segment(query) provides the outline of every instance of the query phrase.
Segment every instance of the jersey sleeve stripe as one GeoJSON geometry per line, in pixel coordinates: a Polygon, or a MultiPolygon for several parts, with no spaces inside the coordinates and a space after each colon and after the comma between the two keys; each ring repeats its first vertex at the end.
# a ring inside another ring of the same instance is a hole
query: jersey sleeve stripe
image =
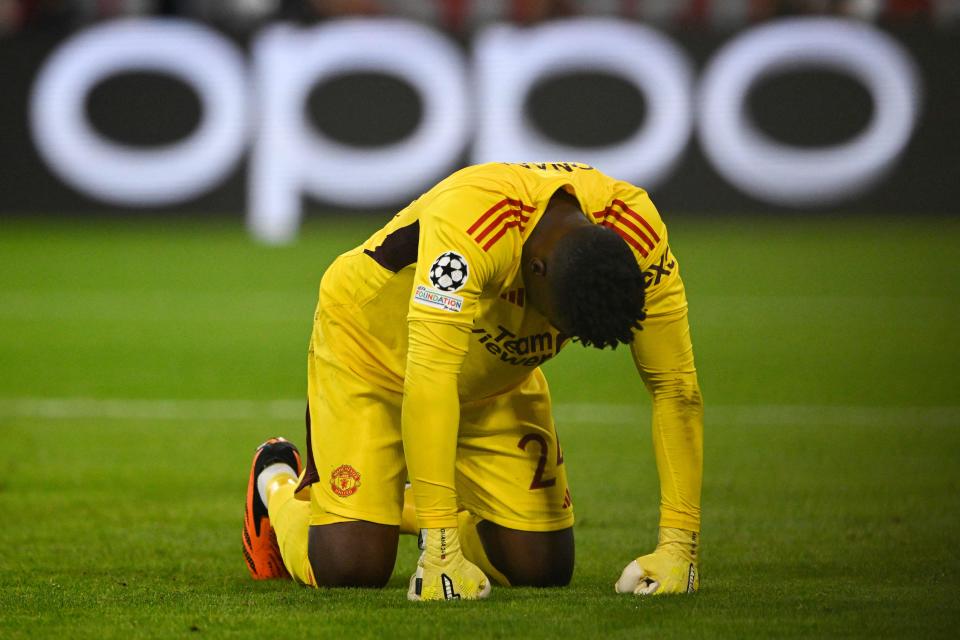
{"type": "Polygon", "coordinates": [[[519,207],[522,211],[531,212],[536,211],[536,206],[528,205],[519,200],[507,199],[507,201],[511,206],[515,207],[519,207]]]}
{"type": "MultiPolygon", "coordinates": [[[[632,217],[642,223],[646,229],[651,229],[650,225],[634,211],[628,207],[620,200],[615,200],[613,204],[619,204],[625,211],[624,213],[614,210],[612,205],[601,211],[592,212],[590,215],[594,217],[597,223],[613,228],[613,226],[618,224],[627,228],[647,245],[651,249],[655,248],[656,242],[650,239],[646,233],[630,221],[626,216],[632,214],[632,217]]],[[[651,230],[654,237],[659,241],[659,236],[651,230]]]]}
{"type": "Polygon", "coordinates": [[[631,231],[651,249],[653,249],[655,244],[647,235],[627,218],[622,216],[619,212],[611,211],[612,217],[606,221],[613,225],[619,225],[625,227],[631,231]]]}
{"type": "Polygon", "coordinates": [[[600,224],[603,226],[609,228],[615,232],[644,257],[648,257],[648,251],[634,238],[625,230],[611,222],[607,221],[600,224]]]}
{"type": "Polygon", "coordinates": [[[472,235],[486,220],[506,205],[511,203],[510,199],[505,198],[492,206],[473,223],[467,231],[468,235],[472,235]]]}
{"type": "MultiPolygon", "coordinates": [[[[660,241],[660,237],[649,223],[638,213],[629,207],[624,201],[617,199],[613,200],[613,204],[620,207],[628,214],[638,221],[650,234],[653,239],[654,243],[658,243],[660,241]]],[[[655,245],[650,245],[651,249],[655,245]]]]}
{"type": "MultiPolygon", "coordinates": [[[[613,210],[613,204],[602,210],[589,213],[597,223],[613,230],[644,257],[648,257],[648,251],[637,241],[638,237],[652,250],[656,244],[640,229],[618,211],[613,210]]],[[[621,201],[615,199],[614,203],[618,203],[635,216],[649,229],[649,225],[635,212],[630,209],[621,201]]],[[[659,236],[651,231],[655,237],[659,240],[659,236]]]]}
{"type": "Polygon", "coordinates": [[[482,242],[484,238],[506,220],[511,218],[518,221],[521,230],[529,220],[529,216],[524,216],[520,210],[516,209],[511,209],[502,213],[479,234],[474,238],[478,243],[482,242]]]}
{"type": "Polygon", "coordinates": [[[513,219],[508,221],[499,229],[497,233],[490,238],[482,247],[484,251],[488,251],[506,232],[510,228],[520,226],[520,221],[517,219],[513,219]]]}

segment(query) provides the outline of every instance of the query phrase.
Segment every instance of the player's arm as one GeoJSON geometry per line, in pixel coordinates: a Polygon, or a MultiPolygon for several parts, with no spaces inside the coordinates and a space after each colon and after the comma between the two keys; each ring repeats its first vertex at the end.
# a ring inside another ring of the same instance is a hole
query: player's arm
{"type": "MultiPolygon", "coordinates": [[[[402,438],[419,526],[426,530],[425,549],[410,585],[409,598],[418,600],[486,597],[491,583],[480,570],[464,558],[459,546],[457,526],[457,496],[455,488],[455,466],[460,410],[458,388],[459,372],[468,349],[470,334],[480,295],[496,274],[496,257],[483,252],[458,226],[440,218],[443,201],[433,203],[433,213],[422,216],[417,268],[412,290],[408,322],[409,337],[402,412],[402,438]]],[[[473,204],[468,198],[466,204],[460,197],[450,204],[461,207],[473,204]]]]}
{"type": "Polygon", "coordinates": [[[418,525],[423,528],[455,527],[457,523],[457,495],[454,487],[455,463],[459,418],[458,376],[468,345],[469,329],[458,324],[434,322],[417,318],[408,322],[409,339],[402,414],[402,433],[406,457],[417,513],[418,525]]]}
{"type": "Polygon", "coordinates": [[[424,550],[410,584],[408,597],[413,600],[431,600],[487,597],[492,584],[481,570],[465,559],[460,548],[457,524],[457,497],[454,484],[456,451],[459,419],[458,375],[468,344],[469,328],[459,324],[410,319],[409,324],[409,341],[402,416],[402,435],[419,525],[424,531],[424,550]]]}
{"type": "Polygon", "coordinates": [[[633,359],[653,401],[652,436],[661,492],[659,544],[654,552],[636,559],[625,568],[616,586],[618,592],[648,593],[695,592],[699,584],[697,553],[700,524],[700,500],[702,476],[703,405],[697,379],[687,314],[687,305],[677,259],[664,247],[663,259],[656,257],[648,271],[647,317],[632,344],[633,359]]]}

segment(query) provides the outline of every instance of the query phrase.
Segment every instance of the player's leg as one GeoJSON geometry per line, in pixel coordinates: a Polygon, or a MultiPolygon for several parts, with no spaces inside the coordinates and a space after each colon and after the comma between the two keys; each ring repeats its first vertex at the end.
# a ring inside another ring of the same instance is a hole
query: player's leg
{"type": "Polygon", "coordinates": [[[271,523],[274,527],[278,549],[290,576],[298,583],[315,586],[315,582],[307,554],[307,532],[310,509],[307,492],[296,493],[297,479],[289,473],[289,468],[285,469],[278,464],[265,468],[257,483],[266,499],[271,523]]]}
{"type": "Polygon", "coordinates": [[[574,563],[574,539],[572,527],[550,532],[531,532],[507,528],[482,519],[477,525],[478,533],[490,562],[495,566],[501,567],[511,584],[545,587],[554,586],[566,586],[572,578],[574,563]]]}
{"type": "MultiPolygon", "coordinates": [[[[300,456],[295,446],[282,438],[272,438],[259,446],[254,455],[248,482],[243,532],[243,551],[250,573],[254,579],[286,578],[292,575],[300,581],[309,583],[310,578],[295,567],[285,567],[277,534],[277,527],[291,539],[297,526],[289,527],[291,516],[296,520],[295,505],[287,503],[293,502],[296,477],[301,468],[300,456]],[[267,509],[272,501],[273,509],[267,509]]],[[[305,555],[306,513],[301,517],[304,541],[303,548],[305,555]]]]}
{"type": "Polygon", "coordinates": [[[253,498],[248,497],[248,503],[256,506],[248,508],[244,531],[244,550],[248,566],[255,579],[283,578],[289,576],[299,583],[311,586],[383,587],[389,579],[395,562],[399,527],[360,521],[349,521],[310,526],[311,506],[308,489],[306,499],[298,499],[296,470],[300,467],[296,448],[281,438],[274,438],[258,448],[251,477],[253,498]],[[246,523],[255,521],[261,524],[256,529],[246,523]]]}
{"type": "Polygon", "coordinates": [[[307,553],[316,585],[324,586],[382,587],[392,574],[396,558],[402,507],[405,470],[400,429],[401,394],[386,391],[365,381],[344,365],[329,351],[324,340],[315,333],[308,369],[308,387],[310,420],[307,467],[304,484],[309,484],[310,505],[307,553]]]}
{"type": "Polygon", "coordinates": [[[568,584],[572,576],[574,561],[573,510],[561,451],[550,411],[550,399],[546,381],[538,368],[519,389],[498,398],[463,407],[457,465],[457,489],[466,511],[460,518],[461,537],[467,557],[484,569],[498,582],[511,585],[560,586],[568,584]]]}
{"type": "Polygon", "coordinates": [[[285,461],[259,456],[255,458],[248,488],[248,521],[263,522],[256,540],[263,562],[250,561],[249,532],[254,530],[245,523],[245,550],[254,578],[286,577],[288,572],[299,582],[313,586],[381,587],[389,580],[395,561],[402,500],[404,466],[399,423],[400,397],[372,386],[337,361],[327,347],[316,325],[308,363],[307,461],[298,486],[294,478],[299,469],[299,458],[288,458],[286,467],[272,463],[285,461]]]}
{"type": "Polygon", "coordinates": [[[469,559],[479,558],[478,566],[484,567],[494,580],[502,585],[543,587],[566,586],[571,581],[574,564],[574,539],[572,526],[556,531],[526,531],[502,526],[464,510],[460,516],[458,524],[465,553],[469,559]]]}
{"type": "MultiPolygon", "coordinates": [[[[572,527],[568,527],[557,531],[541,532],[524,531],[499,525],[463,509],[458,515],[458,526],[460,541],[466,557],[484,571],[495,583],[505,586],[563,586],[569,583],[572,576],[574,561],[574,539],[572,527]]],[[[411,491],[405,493],[403,521],[400,528],[400,534],[418,535],[418,531],[411,491]]]]}
{"type": "Polygon", "coordinates": [[[399,534],[399,526],[364,521],[347,521],[309,527],[309,559],[317,586],[336,587],[384,587],[392,574],[396,559],[399,534]]]}

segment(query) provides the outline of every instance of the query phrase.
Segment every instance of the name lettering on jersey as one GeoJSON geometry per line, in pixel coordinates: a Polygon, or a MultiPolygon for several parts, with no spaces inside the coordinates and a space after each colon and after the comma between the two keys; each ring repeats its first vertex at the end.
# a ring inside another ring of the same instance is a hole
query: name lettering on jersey
{"type": "Polygon", "coordinates": [[[498,297],[512,304],[514,304],[522,308],[524,307],[525,299],[525,288],[521,287],[504,293],[498,297]]]}
{"type": "Polygon", "coordinates": [[[648,269],[643,272],[645,287],[655,286],[660,284],[662,278],[670,276],[676,265],[676,261],[670,254],[670,250],[668,245],[665,249],[658,262],[650,265],[648,269]]]}
{"type": "Polygon", "coordinates": [[[519,200],[505,198],[491,207],[475,220],[467,230],[467,234],[471,236],[484,251],[488,251],[512,228],[518,228],[522,232],[529,221],[529,213],[535,211],[536,207],[526,204],[519,200]]]}
{"type": "Polygon", "coordinates": [[[590,214],[598,224],[610,228],[624,239],[627,243],[644,257],[648,257],[649,251],[653,249],[660,240],[660,237],[649,223],[638,213],[632,209],[623,200],[615,199],[607,208],[590,214]]]}
{"type": "Polygon", "coordinates": [[[572,172],[577,169],[586,170],[593,170],[592,166],[586,164],[574,162],[547,162],[525,163],[504,163],[523,167],[529,169],[538,169],[544,171],[550,170],[572,172]]]}
{"type": "Polygon", "coordinates": [[[413,299],[415,303],[436,309],[454,313],[461,312],[464,300],[462,297],[450,294],[422,285],[418,285],[414,293],[413,299]]]}
{"type": "Polygon", "coordinates": [[[547,332],[523,336],[519,336],[501,325],[497,325],[497,330],[492,332],[482,327],[473,328],[472,333],[479,336],[479,341],[491,355],[498,356],[501,361],[512,365],[532,367],[537,366],[553,357],[556,353],[554,336],[551,332],[547,332]]]}

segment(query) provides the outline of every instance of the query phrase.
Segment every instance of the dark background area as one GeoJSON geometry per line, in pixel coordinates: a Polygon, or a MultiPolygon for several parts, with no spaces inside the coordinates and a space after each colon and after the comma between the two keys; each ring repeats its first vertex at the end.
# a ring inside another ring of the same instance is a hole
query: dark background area
{"type": "MultiPolygon", "coordinates": [[[[960,71],[956,64],[958,49],[957,30],[933,30],[919,25],[887,30],[911,53],[922,77],[923,101],[917,127],[905,153],[885,179],[860,196],[815,212],[828,213],[960,214],[960,160],[960,71]]],[[[115,207],[92,199],[59,182],[39,158],[26,125],[29,94],[36,72],[63,36],[35,30],[0,39],[0,77],[4,96],[0,103],[0,176],[0,214],[64,215],[95,212],[131,214],[130,207],[115,207]]],[[[785,144],[815,146],[840,142],[855,135],[867,122],[872,109],[870,94],[851,77],[831,72],[803,70],[774,76],[758,83],[748,99],[752,116],[759,129],[785,144]]],[[[526,114],[533,125],[546,135],[570,146],[590,146],[618,141],[642,125],[646,107],[643,94],[623,79],[607,74],[579,73],[548,78],[536,85],[527,97],[526,114]]],[[[314,126],[328,136],[351,145],[372,147],[400,140],[418,123],[421,105],[417,92],[398,78],[380,74],[358,74],[331,78],[313,87],[305,106],[314,126]]],[[[87,97],[88,118],[101,133],[117,141],[146,146],[168,143],[189,134],[199,121],[200,101],[188,86],[166,75],[126,72],[103,81],[87,97]]],[[[650,190],[661,209],[689,213],[811,212],[807,209],[780,208],[744,195],[720,177],[703,156],[694,133],[681,160],[666,181],[650,190]]],[[[197,199],[172,207],[136,210],[135,215],[160,211],[167,213],[239,214],[245,210],[245,158],[224,182],[197,199]]],[[[699,75],[709,58],[732,34],[693,30],[668,34],[692,56],[699,75]]],[[[307,201],[307,212],[344,211],[325,202],[307,201]]],[[[470,162],[465,152],[460,164],[470,162]]]]}

